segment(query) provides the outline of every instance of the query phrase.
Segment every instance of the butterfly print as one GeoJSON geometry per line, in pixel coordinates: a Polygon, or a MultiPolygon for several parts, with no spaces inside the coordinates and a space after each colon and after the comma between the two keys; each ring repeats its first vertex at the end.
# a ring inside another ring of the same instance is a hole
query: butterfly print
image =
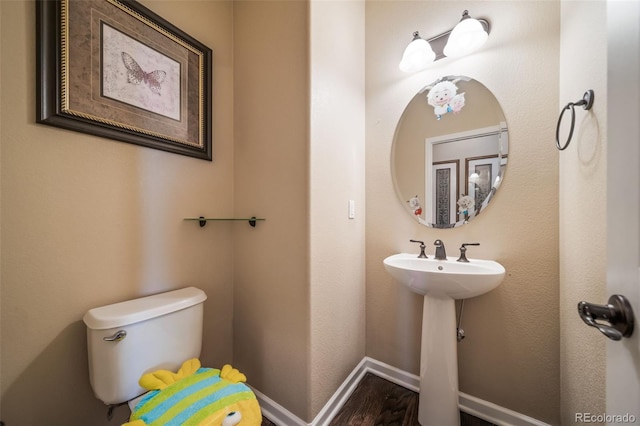
{"type": "Polygon", "coordinates": [[[127,78],[128,82],[137,85],[144,82],[154,94],[161,95],[160,91],[161,89],[161,84],[166,77],[166,72],[162,70],[157,70],[149,72],[145,72],[133,58],[132,56],[125,52],[121,52],[123,62],[127,70],[127,78]]]}

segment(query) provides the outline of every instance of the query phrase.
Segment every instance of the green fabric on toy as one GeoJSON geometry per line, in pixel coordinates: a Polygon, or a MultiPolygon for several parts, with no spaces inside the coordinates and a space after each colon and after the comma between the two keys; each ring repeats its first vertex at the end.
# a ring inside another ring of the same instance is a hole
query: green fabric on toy
{"type": "Polygon", "coordinates": [[[150,390],[136,406],[128,422],[122,426],[261,426],[262,418],[260,408],[254,393],[244,384],[246,377],[236,369],[227,364],[220,370],[208,368],[202,368],[199,359],[192,359],[183,363],[177,373],[166,370],[161,370],[143,375],[139,382],[143,388],[150,390]]]}

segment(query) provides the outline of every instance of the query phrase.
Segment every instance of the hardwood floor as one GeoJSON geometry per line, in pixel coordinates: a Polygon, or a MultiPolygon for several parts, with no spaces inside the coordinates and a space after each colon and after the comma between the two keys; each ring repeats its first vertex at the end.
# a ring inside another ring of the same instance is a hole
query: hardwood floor
{"type": "Polygon", "coordinates": [[[417,415],[418,401],[418,395],[415,393],[369,373],[364,377],[338,414],[331,422],[330,426],[341,425],[357,426],[374,425],[392,425],[405,426],[418,425],[417,415]]]}
{"type": "Polygon", "coordinates": [[[276,424],[272,422],[268,419],[264,417],[263,418],[261,426],[277,426],[276,424]]]}
{"type": "MultiPolygon", "coordinates": [[[[361,381],[345,404],[328,426],[418,426],[417,414],[418,410],[418,394],[372,374],[368,373],[361,381]]],[[[462,412],[460,426],[495,426],[490,423],[462,412]]],[[[263,417],[262,426],[289,426],[287,425],[277,425],[263,417]]],[[[440,425],[444,426],[458,426],[456,425],[440,425]]]]}

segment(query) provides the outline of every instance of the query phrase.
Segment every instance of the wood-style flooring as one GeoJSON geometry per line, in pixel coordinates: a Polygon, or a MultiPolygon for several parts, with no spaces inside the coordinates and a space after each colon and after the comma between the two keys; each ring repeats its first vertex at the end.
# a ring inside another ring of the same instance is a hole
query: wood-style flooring
{"type": "MultiPolygon", "coordinates": [[[[418,426],[417,414],[418,410],[418,394],[405,388],[392,383],[368,372],[363,378],[345,404],[331,422],[329,426],[418,426]]],[[[461,412],[461,426],[493,426],[493,424],[461,412]]],[[[262,426],[289,426],[287,425],[278,425],[263,417],[262,426]]],[[[444,426],[459,426],[457,425],[440,425],[444,426]]]]}

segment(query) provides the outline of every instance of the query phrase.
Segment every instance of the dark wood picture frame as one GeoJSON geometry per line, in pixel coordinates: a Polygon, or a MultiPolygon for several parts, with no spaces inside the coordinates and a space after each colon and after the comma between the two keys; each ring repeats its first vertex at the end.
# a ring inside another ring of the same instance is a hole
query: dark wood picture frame
{"type": "Polygon", "coordinates": [[[49,125],[212,161],[212,50],[134,0],[36,0],[37,56],[37,122],[49,125]]]}

